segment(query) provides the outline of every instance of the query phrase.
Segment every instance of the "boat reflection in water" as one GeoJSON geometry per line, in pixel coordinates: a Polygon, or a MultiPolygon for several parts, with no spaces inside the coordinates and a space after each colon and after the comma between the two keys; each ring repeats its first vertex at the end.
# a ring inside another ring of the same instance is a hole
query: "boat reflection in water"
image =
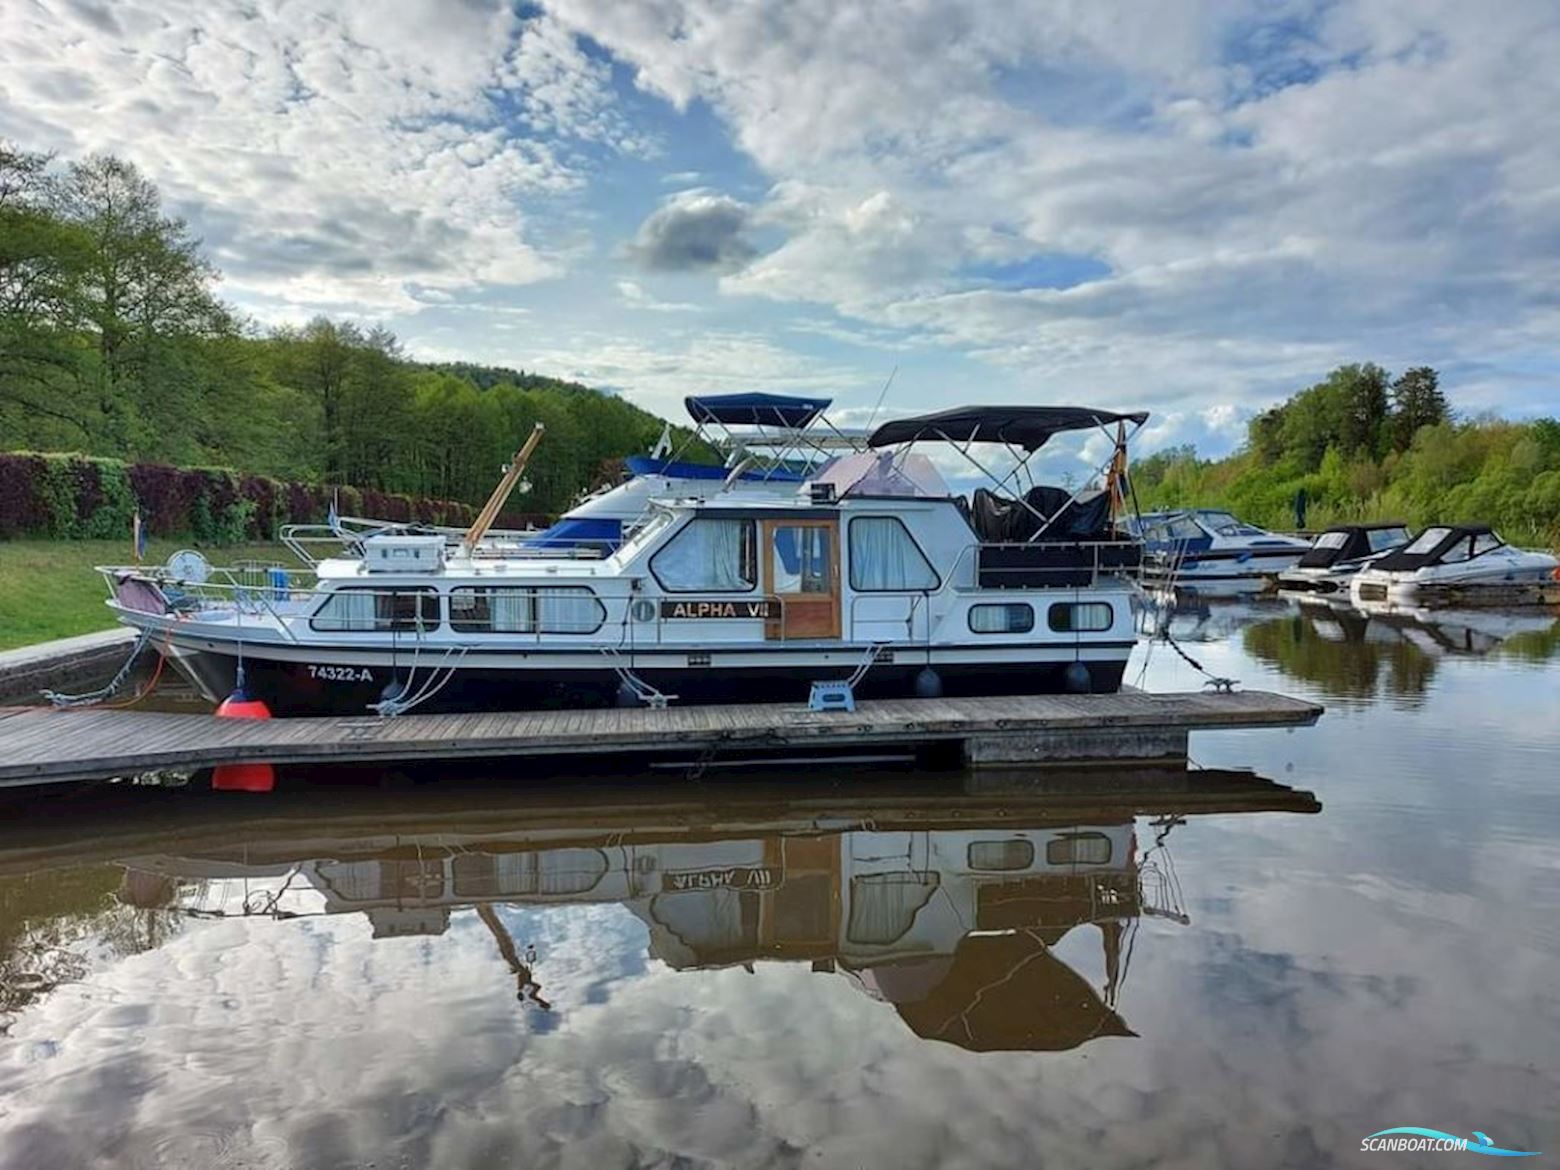
{"type": "Polygon", "coordinates": [[[1357,608],[1344,601],[1307,598],[1285,615],[1252,622],[1241,631],[1245,652],[1291,676],[1318,685],[1329,698],[1363,700],[1380,696],[1416,700],[1426,694],[1441,662],[1448,658],[1474,658],[1498,655],[1531,662],[1546,661],[1560,648],[1560,620],[1553,609],[1541,607],[1514,609],[1425,609],[1381,603],[1357,608]]]}
{"type": "Polygon", "coordinates": [[[890,1004],[915,1035],[976,1051],[1070,1049],[1100,1037],[1135,1035],[1119,1009],[1137,923],[1144,914],[1186,921],[1166,843],[1187,815],[1257,811],[1318,812],[1315,797],[1242,772],[1156,771],[981,777],[954,789],[878,781],[850,798],[831,790],[735,786],[719,798],[685,787],[566,795],[439,813],[416,797],[390,806],[368,794],[335,812],[313,808],[308,820],[252,814],[116,842],[122,902],[189,918],[363,914],[376,939],[444,935],[454,915],[474,911],[493,937],[492,962],[507,967],[523,1011],[556,1013],[534,951],[514,939],[495,907],[563,908],[618,902],[647,926],[649,956],[678,971],[797,962],[890,1004]],[[1086,954],[1092,978],[1058,956],[1062,940],[1082,931],[1065,949],[1075,964],[1086,954]]]}

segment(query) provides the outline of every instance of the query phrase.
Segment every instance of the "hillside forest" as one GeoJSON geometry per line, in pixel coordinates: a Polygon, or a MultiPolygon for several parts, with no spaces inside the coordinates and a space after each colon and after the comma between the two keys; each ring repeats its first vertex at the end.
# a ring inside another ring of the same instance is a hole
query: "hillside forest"
{"type": "Polygon", "coordinates": [[[383,329],[319,317],[300,327],[260,328],[223,303],[214,292],[218,274],[185,223],[164,214],[159,190],[127,162],[102,154],[55,168],[48,157],[0,142],[0,450],[71,451],[132,461],[232,468],[285,480],[333,483],[422,497],[479,503],[538,420],[546,425],[546,435],[527,477],[533,487],[522,505],[529,511],[557,513],[623,455],[648,448],[662,432],[663,420],[613,396],[570,382],[508,369],[463,365],[438,366],[407,360],[395,336],[383,329]]]}
{"type": "Polygon", "coordinates": [[[1489,416],[1458,418],[1441,389],[1437,372],[1429,367],[1410,368],[1395,377],[1376,364],[1339,366],[1320,382],[1250,420],[1245,445],[1226,459],[1205,460],[1187,445],[1161,451],[1134,464],[1133,481],[1141,507],[1147,509],[1189,506],[1228,507],[1246,520],[1272,527],[1293,528],[1296,494],[1305,491],[1308,529],[1354,520],[1401,520],[1417,528],[1436,522],[1486,522],[1514,542],[1560,547],[1560,422],[1548,417],[1520,423],[1489,416]]]}

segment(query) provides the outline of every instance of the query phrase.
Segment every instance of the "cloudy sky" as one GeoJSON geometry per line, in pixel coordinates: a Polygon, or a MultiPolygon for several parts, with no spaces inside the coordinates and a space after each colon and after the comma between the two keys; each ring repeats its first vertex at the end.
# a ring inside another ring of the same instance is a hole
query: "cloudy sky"
{"type": "Polygon", "coordinates": [[[1522,415],[1560,411],[1560,11],[1551,0],[1189,1],[1180,3],[809,0],[747,5],[715,0],[556,0],[520,8],[482,0],[344,4],[315,0],[0,0],[0,135],[66,159],[108,150],[138,163],[205,240],[231,301],[265,323],[329,313],[386,322],[418,357],[474,359],[583,379],[666,413],[685,392],[750,389],[832,393],[850,421],[864,421],[896,366],[885,414],[971,401],[1082,402],[1156,412],[1150,444],[1193,439],[1211,453],[1239,440],[1246,415],[1351,359],[1438,366],[1457,407],[1522,415]]]}

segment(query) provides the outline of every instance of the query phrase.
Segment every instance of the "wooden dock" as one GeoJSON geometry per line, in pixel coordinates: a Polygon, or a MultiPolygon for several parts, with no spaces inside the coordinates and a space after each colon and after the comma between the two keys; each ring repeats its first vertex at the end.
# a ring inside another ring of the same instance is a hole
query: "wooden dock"
{"type": "Polygon", "coordinates": [[[1154,694],[1130,691],[1111,695],[1064,695],[863,701],[854,712],[813,712],[797,705],[750,705],[418,715],[254,721],[127,710],[0,707],[0,788],[124,776],[159,770],[191,770],[239,762],[287,764],[424,762],[503,757],[634,755],[643,758],[754,754],[779,750],[811,754],[867,750],[907,750],[939,744],[962,744],[965,761],[974,766],[1093,760],[1168,760],[1185,758],[1191,730],[1310,726],[1323,713],[1319,705],[1268,692],[1154,694]]]}

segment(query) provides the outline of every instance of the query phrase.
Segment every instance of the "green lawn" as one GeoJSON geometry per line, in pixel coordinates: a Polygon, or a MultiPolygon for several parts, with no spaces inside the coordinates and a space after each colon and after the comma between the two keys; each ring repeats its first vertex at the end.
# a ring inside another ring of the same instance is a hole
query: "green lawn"
{"type": "MultiPolygon", "coordinates": [[[[124,564],[131,560],[129,539],[121,541],[0,541],[0,650],[110,628],[116,623],[104,604],[107,594],[102,577],[92,570],[96,564],[124,564]]],[[[216,565],[242,559],[273,560],[292,567],[297,561],[281,544],[265,543],[225,547],[205,552],[216,565]]],[[[159,564],[177,549],[191,546],[187,542],[150,541],[144,561],[159,564]]]]}

